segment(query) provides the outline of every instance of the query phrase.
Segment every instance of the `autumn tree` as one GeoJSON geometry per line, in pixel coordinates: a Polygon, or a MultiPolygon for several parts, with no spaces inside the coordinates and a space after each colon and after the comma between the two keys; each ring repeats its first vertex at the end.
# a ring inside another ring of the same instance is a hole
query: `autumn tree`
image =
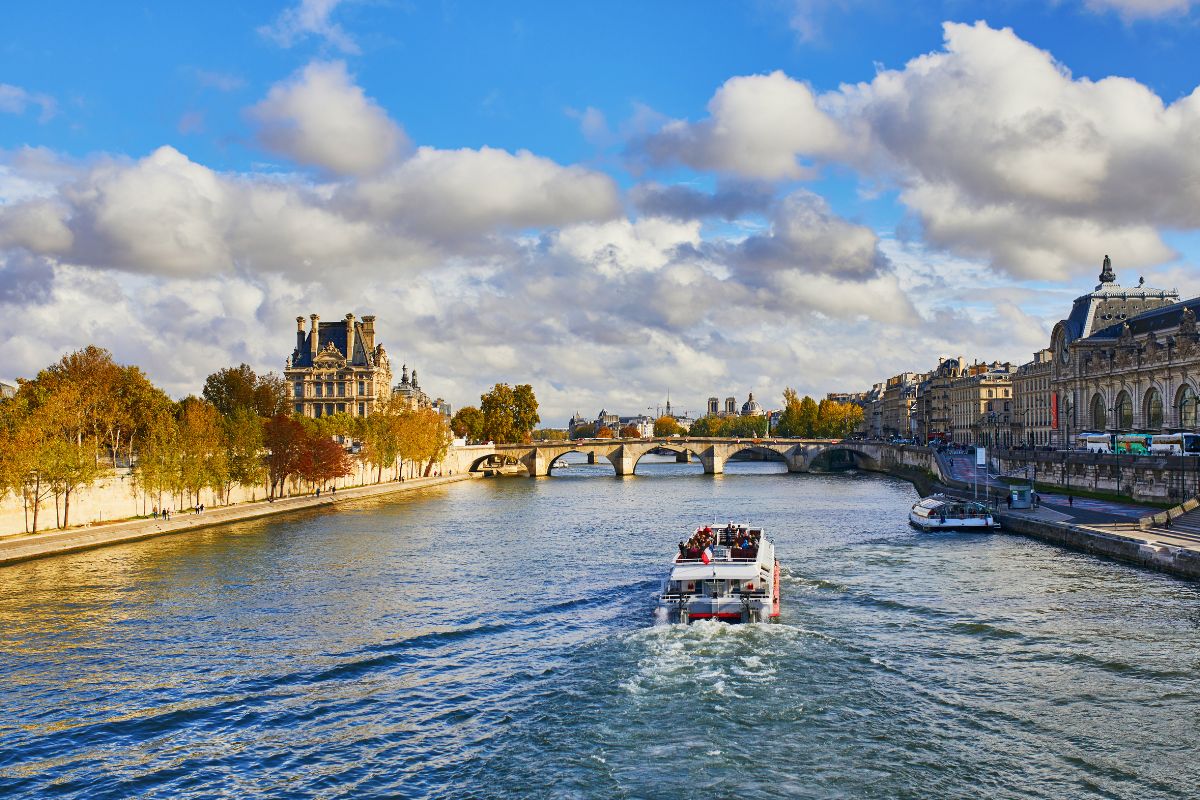
{"type": "Polygon", "coordinates": [[[344,447],[325,434],[318,432],[306,435],[302,450],[296,465],[297,476],[322,490],[329,481],[351,474],[353,470],[352,462],[344,447]]]}
{"type": "Polygon", "coordinates": [[[451,428],[456,436],[464,438],[469,442],[477,442],[484,439],[484,417],[479,408],[472,406],[464,406],[457,411],[451,421],[451,428]]]}
{"type": "Polygon", "coordinates": [[[613,438],[614,433],[612,429],[605,425],[596,430],[594,438],[613,438]]]}
{"type": "Polygon", "coordinates": [[[216,407],[207,401],[190,396],[179,403],[177,411],[178,429],[177,445],[179,453],[179,485],[198,505],[201,490],[206,488],[221,489],[225,485],[227,469],[226,454],[219,413],[216,407]]]}
{"type": "Polygon", "coordinates": [[[530,439],[532,431],[540,420],[538,413],[538,404],[531,385],[525,384],[512,387],[507,384],[497,383],[491,391],[481,396],[480,410],[483,416],[483,434],[487,439],[500,443],[521,443],[530,439]]]}
{"type": "Polygon", "coordinates": [[[622,427],[619,432],[621,438],[641,438],[641,431],[639,427],[633,424],[629,424],[622,427]]]}
{"type": "Polygon", "coordinates": [[[250,487],[263,483],[268,475],[262,456],[264,441],[264,425],[252,408],[239,407],[227,416],[222,416],[220,421],[225,463],[224,497],[228,503],[234,484],[250,487]]]}
{"type": "Polygon", "coordinates": [[[667,415],[662,415],[654,423],[654,436],[667,437],[677,435],[683,435],[687,433],[675,418],[667,415]]]}
{"type": "Polygon", "coordinates": [[[202,396],[224,416],[231,415],[237,408],[251,409],[257,416],[267,418],[287,412],[289,401],[286,383],[275,373],[267,373],[260,376],[248,365],[244,363],[236,367],[224,368],[208,376],[203,387],[202,396]]]}
{"type": "Polygon", "coordinates": [[[274,498],[281,491],[286,480],[296,474],[302,457],[307,436],[305,429],[297,422],[284,414],[278,414],[266,422],[263,427],[263,445],[266,451],[265,461],[268,477],[270,498],[274,498]]]}

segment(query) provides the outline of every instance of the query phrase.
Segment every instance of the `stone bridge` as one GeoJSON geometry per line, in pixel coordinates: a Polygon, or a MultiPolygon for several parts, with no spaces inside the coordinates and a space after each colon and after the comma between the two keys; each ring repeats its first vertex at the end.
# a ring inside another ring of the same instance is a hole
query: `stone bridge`
{"type": "Polygon", "coordinates": [[[780,438],[744,439],[682,437],[646,439],[590,439],[574,441],[536,442],[529,444],[498,444],[473,445],[451,448],[445,464],[457,472],[474,472],[520,462],[532,477],[549,476],[556,461],[571,452],[587,454],[589,463],[597,463],[600,458],[608,459],[618,476],[633,475],[639,460],[648,453],[668,451],[676,454],[678,462],[686,462],[694,455],[701,462],[705,474],[722,474],[726,460],[740,453],[756,453],[772,460],[785,462],[789,472],[808,472],[819,458],[839,455],[851,464],[866,469],[882,470],[890,445],[873,442],[780,438]]]}

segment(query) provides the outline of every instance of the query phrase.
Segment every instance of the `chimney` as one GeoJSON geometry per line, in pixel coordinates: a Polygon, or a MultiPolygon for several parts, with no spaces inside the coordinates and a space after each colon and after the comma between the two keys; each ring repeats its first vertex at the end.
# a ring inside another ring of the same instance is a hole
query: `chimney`
{"type": "Polygon", "coordinates": [[[315,357],[319,351],[319,322],[320,318],[318,314],[314,313],[310,315],[311,324],[310,351],[312,357],[315,357]]]}
{"type": "Polygon", "coordinates": [[[364,348],[368,353],[373,353],[375,346],[374,327],[375,315],[366,315],[362,317],[364,348]]]}
{"type": "Polygon", "coordinates": [[[345,356],[348,361],[352,362],[354,357],[355,341],[355,335],[354,316],[352,313],[348,313],[345,318],[346,328],[346,351],[345,356]]]}
{"type": "Polygon", "coordinates": [[[305,318],[302,316],[297,316],[296,320],[297,324],[297,338],[296,351],[298,357],[304,348],[305,332],[305,318]]]}

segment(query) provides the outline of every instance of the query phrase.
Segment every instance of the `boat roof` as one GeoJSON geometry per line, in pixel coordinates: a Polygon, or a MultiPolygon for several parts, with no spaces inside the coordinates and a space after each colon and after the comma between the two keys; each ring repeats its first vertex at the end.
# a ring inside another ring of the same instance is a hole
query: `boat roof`
{"type": "Polygon", "coordinates": [[[759,574],[759,566],[756,561],[742,562],[727,562],[715,561],[709,564],[698,563],[678,565],[673,568],[669,580],[678,581],[699,581],[712,578],[731,580],[751,580],[757,578],[759,574]]]}
{"type": "Polygon", "coordinates": [[[984,504],[972,500],[949,497],[942,495],[933,495],[920,501],[916,506],[927,509],[934,509],[944,505],[959,505],[985,507],[984,504]]]}

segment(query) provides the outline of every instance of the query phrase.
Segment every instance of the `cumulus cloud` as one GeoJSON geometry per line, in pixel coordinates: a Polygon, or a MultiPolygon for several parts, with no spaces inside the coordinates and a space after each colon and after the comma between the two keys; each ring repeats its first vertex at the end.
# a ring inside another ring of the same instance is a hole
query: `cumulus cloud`
{"type": "Polygon", "coordinates": [[[354,83],[343,62],[313,62],[287,80],[273,86],[265,99],[250,109],[248,115],[258,126],[257,137],[264,146],[301,164],[320,168],[334,175],[361,175],[378,171],[392,162],[407,145],[407,138],[401,128],[388,117],[387,113],[354,83]]]}
{"type": "Polygon", "coordinates": [[[400,221],[412,227],[450,237],[474,233],[498,227],[513,229],[538,226],[558,226],[585,219],[604,219],[618,214],[620,206],[615,183],[606,175],[576,166],[563,166],[524,150],[514,154],[494,148],[444,150],[422,147],[410,158],[385,173],[357,182],[343,194],[346,201],[365,216],[400,221]]]}
{"type": "Polygon", "coordinates": [[[9,113],[19,115],[24,114],[27,109],[35,106],[40,109],[39,121],[46,122],[54,116],[57,110],[57,104],[53,97],[42,93],[30,92],[20,87],[9,84],[0,83],[0,113],[9,113]]]}
{"type": "Polygon", "coordinates": [[[285,9],[273,23],[259,28],[259,33],[282,47],[290,47],[311,36],[317,37],[330,46],[347,54],[357,54],[360,50],[352,37],[339,25],[330,19],[334,12],[345,0],[302,0],[296,5],[285,9]]]}
{"type": "Polygon", "coordinates": [[[633,145],[633,153],[660,163],[678,162],[750,178],[781,179],[804,177],[814,168],[830,161],[854,167],[862,176],[894,185],[932,243],[969,256],[989,258],[995,266],[1019,276],[1061,278],[1087,270],[1105,251],[1134,266],[1161,263],[1175,254],[1159,235],[1159,229],[1200,227],[1200,90],[1168,104],[1146,86],[1128,78],[1077,79],[1049,53],[1022,40],[1009,29],[996,30],[981,22],[972,25],[946,23],[944,49],[914,58],[900,69],[882,70],[872,80],[815,96],[806,85],[780,73],[730,79],[713,95],[707,119],[692,123],[674,121],[633,145]]]}
{"type": "Polygon", "coordinates": [[[811,169],[798,161],[802,156],[830,156],[842,149],[841,134],[835,122],[819,108],[814,93],[807,85],[777,71],[768,74],[730,78],[708,102],[709,118],[695,123],[678,120],[669,121],[659,131],[634,143],[635,153],[659,164],[678,162],[701,170],[712,170],[761,179],[799,178],[812,175],[811,169]]]}

